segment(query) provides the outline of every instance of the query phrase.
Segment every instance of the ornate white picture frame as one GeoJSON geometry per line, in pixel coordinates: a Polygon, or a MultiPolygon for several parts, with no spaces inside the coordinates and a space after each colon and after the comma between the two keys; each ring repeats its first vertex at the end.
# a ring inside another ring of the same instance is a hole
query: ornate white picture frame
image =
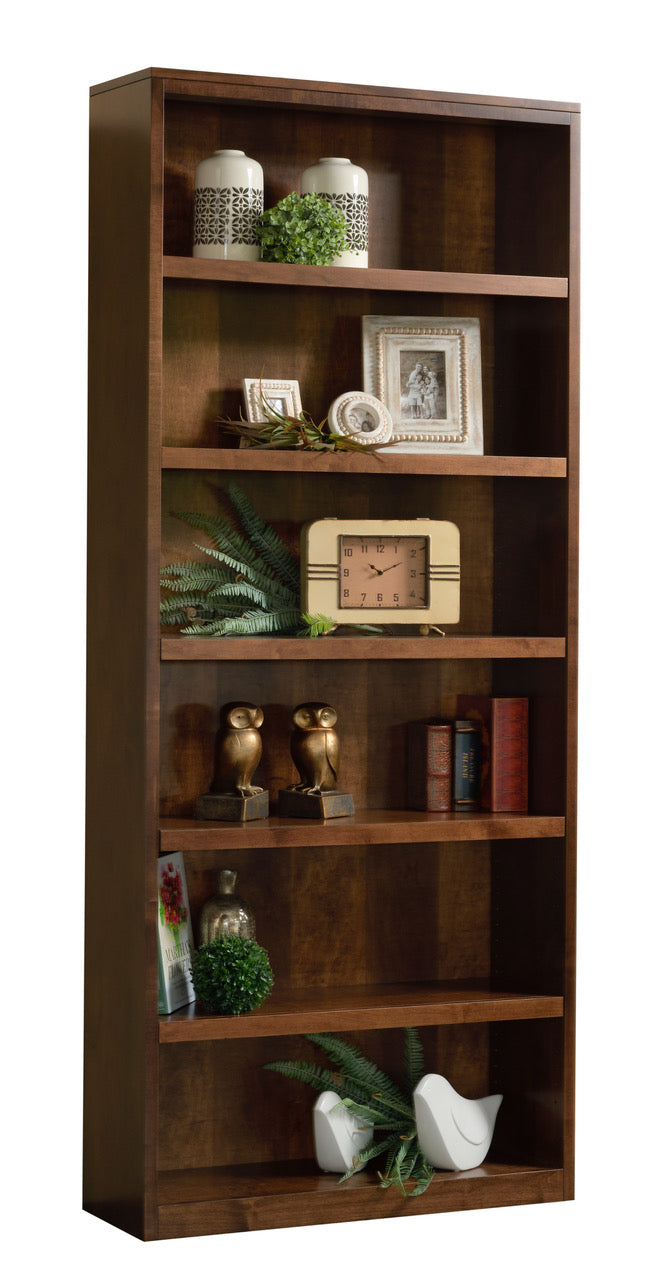
{"type": "Polygon", "coordinates": [[[393,425],[393,452],[483,454],[480,324],[478,318],[362,316],[364,389],[387,406],[393,425]]]}
{"type": "Polygon", "coordinates": [[[352,438],[362,444],[373,446],[389,442],[392,435],[392,425],[389,413],[385,405],[376,397],[361,391],[344,392],[334,400],[329,409],[328,421],[331,432],[336,435],[352,438]]]}
{"type": "Polygon", "coordinates": [[[242,383],[243,396],[245,407],[246,421],[253,423],[264,423],[270,420],[266,405],[284,416],[298,417],[302,410],[299,382],[295,380],[283,379],[245,378],[242,383]]]}

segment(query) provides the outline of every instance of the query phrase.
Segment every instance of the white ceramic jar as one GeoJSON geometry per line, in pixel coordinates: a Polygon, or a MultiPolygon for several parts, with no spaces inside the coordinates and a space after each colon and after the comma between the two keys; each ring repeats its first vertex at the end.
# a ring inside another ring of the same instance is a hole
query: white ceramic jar
{"type": "Polygon", "coordinates": [[[263,211],[263,171],[261,165],[240,150],[219,150],[199,163],[195,172],[193,250],[193,257],[250,260],[259,260],[260,254],[259,221],[263,211]]]}
{"type": "Polygon", "coordinates": [[[300,191],[301,195],[314,193],[329,200],[333,206],[343,211],[348,223],[347,249],[336,258],[333,265],[352,267],[368,267],[368,177],[365,170],[344,157],[324,157],[305,170],[301,178],[300,191]]]}

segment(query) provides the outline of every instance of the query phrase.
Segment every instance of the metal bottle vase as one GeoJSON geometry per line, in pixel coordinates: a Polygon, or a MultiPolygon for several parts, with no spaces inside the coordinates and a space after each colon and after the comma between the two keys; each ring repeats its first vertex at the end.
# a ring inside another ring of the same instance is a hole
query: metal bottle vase
{"type": "Polygon", "coordinates": [[[365,170],[343,157],[323,157],[304,171],[301,178],[300,189],[302,195],[314,193],[330,201],[333,206],[343,211],[347,221],[347,248],[335,260],[333,266],[368,267],[368,214],[369,198],[368,176],[365,170]]]}
{"type": "Polygon", "coordinates": [[[202,945],[210,942],[220,935],[236,935],[249,939],[255,939],[255,918],[250,908],[235,892],[237,872],[225,869],[220,871],[218,881],[218,893],[205,902],[201,911],[199,925],[200,941],[202,945]]]}
{"type": "Polygon", "coordinates": [[[260,256],[260,219],[263,212],[263,170],[258,162],[246,156],[242,150],[216,150],[198,164],[195,172],[194,205],[193,256],[203,258],[258,260],[260,256]]]}

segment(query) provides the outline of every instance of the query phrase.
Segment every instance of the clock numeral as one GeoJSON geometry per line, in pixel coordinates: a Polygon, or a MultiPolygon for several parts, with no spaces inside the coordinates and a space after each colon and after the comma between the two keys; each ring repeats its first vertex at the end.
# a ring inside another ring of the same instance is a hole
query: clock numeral
{"type": "Polygon", "coordinates": [[[344,598],[350,597],[349,596],[350,594],[349,589],[344,588],[343,593],[344,598]]]}
{"type": "Polygon", "coordinates": [[[348,557],[352,557],[353,553],[353,552],[352,548],[344,548],[344,556],[348,557]]]}
{"type": "Polygon", "coordinates": [[[380,543],[376,544],[376,552],[379,554],[383,554],[385,549],[384,545],[383,543],[380,543]]]}
{"type": "Polygon", "coordinates": [[[348,577],[350,576],[350,572],[349,568],[345,568],[343,571],[343,575],[344,577],[348,577]]]}
{"type": "Polygon", "coordinates": [[[393,601],[397,603],[399,602],[399,598],[400,598],[398,593],[394,593],[393,596],[393,601]]]}
{"type": "Polygon", "coordinates": [[[382,602],[383,600],[383,593],[377,593],[377,594],[376,598],[378,602],[382,602]]]}
{"type": "Polygon", "coordinates": [[[364,593],[361,593],[361,599],[363,603],[365,602],[367,597],[367,593],[366,592],[362,592],[364,593]]]}

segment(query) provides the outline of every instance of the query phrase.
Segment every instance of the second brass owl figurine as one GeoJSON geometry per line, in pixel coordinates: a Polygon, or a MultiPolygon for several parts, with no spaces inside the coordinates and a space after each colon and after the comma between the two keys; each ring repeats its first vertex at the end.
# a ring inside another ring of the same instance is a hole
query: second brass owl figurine
{"type": "Polygon", "coordinates": [[[221,709],[221,725],[217,736],[215,750],[215,775],[212,787],[212,792],[236,794],[246,798],[262,792],[262,787],[252,785],[251,779],[260,761],[262,753],[262,741],[259,729],[263,722],[263,710],[252,703],[231,703],[221,709]]]}
{"type": "Polygon", "coordinates": [[[294,709],[292,720],[294,726],[290,741],[290,749],[293,761],[302,779],[292,790],[318,794],[335,789],[339,764],[339,739],[334,727],[337,721],[337,714],[333,707],[316,702],[302,704],[294,709]]]}

